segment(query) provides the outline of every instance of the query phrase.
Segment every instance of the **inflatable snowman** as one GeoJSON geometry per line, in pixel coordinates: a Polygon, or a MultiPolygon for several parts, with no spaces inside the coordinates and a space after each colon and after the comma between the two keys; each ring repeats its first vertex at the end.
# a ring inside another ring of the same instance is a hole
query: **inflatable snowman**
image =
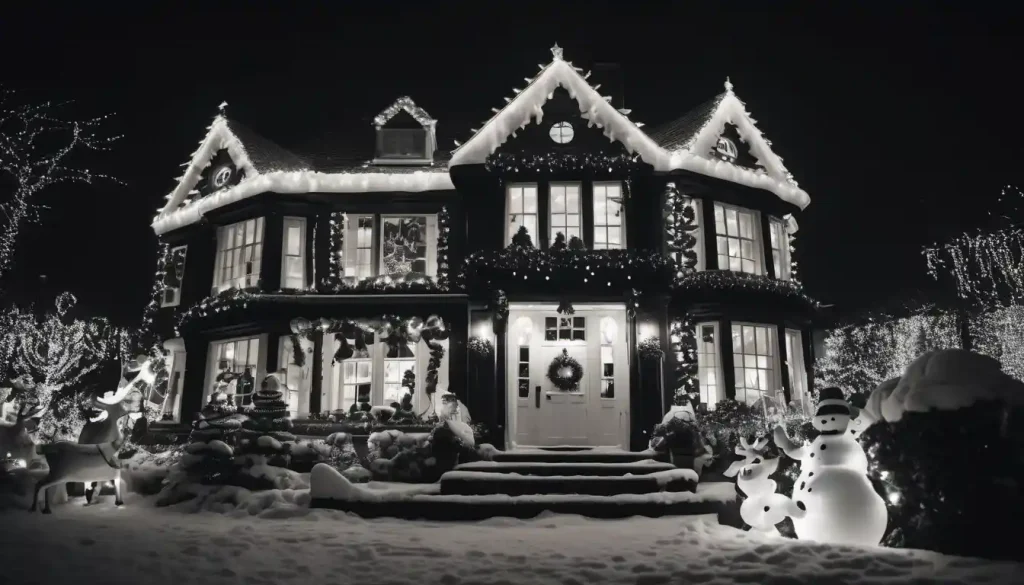
{"type": "Polygon", "coordinates": [[[887,524],[887,511],[884,501],[875,491],[867,477],[867,459],[862,448],[848,430],[852,411],[838,388],[826,388],[821,391],[819,401],[812,425],[821,433],[810,445],[798,446],[790,440],[782,426],[775,427],[774,437],[776,444],[790,457],[800,461],[801,473],[794,486],[792,498],[800,512],[793,514],[794,528],[799,538],[839,544],[876,545],[882,540],[887,524]]]}

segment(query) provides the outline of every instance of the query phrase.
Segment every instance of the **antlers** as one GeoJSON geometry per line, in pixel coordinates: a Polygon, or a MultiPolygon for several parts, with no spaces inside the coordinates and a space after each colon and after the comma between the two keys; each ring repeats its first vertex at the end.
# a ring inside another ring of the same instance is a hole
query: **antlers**
{"type": "Polygon", "coordinates": [[[739,438],[740,444],[735,449],[735,453],[746,458],[751,459],[759,456],[766,447],[769,441],[768,437],[759,438],[752,446],[744,436],[739,438]]]}

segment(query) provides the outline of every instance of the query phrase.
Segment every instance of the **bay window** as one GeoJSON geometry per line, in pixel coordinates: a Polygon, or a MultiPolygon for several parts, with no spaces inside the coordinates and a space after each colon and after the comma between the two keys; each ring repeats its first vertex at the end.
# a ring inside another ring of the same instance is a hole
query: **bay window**
{"type": "Polygon", "coordinates": [[[205,404],[214,391],[219,388],[228,395],[236,406],[250,405],[253,392],[258,388],[257,380],[261,380],[264,373],[266,336],[254,336],[252,337],[240,338],[211,342],[209,351],[208,368],[203,403],[205,404]]]}
{"type": "Polygon", "coordinates": [[[582,238],[581,227],[581,199],[579,183],[552,183],[550,187],[549,202],[549,222],[550,232],[549,243],[555,242],[557,233],[563,233],[566,243],[573,237],[582,238]]]}
{"type": "Polygon", "coordinates": [[[763,274],[758,215],[752,211],[715,202],[715,215],[717,242],[718,269],[759,275],[763,274]]]}
{"type": "Polygon", "coordinates": [[[594,241],[592,246],[594,250],[615,249],[623,249],[625,245],[625,213],[621,183],[594,183],[593,188],[594,220],[594,241]]]}
{"type": "Polygon", "coordinates": [[[508,220],[508,231],[505,243],[510,244],[514,235],[518,232],[520,227],[525,227],[532,240],[535,247],[540,247],[538,227],[538,190],[536,184],[515,184],[507,187],[506,216],[508,220]]]}
{"type": "Polygon", "coordinates": [[[723,378],[721,371],[721,362],[719,354],[718,335],[718,322],[697,324],[697,345],[698,385],[701,403],[706,404],[709,410],[713,410],[719,401],[725,398],[722,389],[723,378]]]}
{"type": "Polygon", "coordinates": [[[305,260],[306,240],[306,218],[286,217],[283,220],[283,235],[281,285],[281,289],[306,289],[306,264],[305,260]]]}
{"type": "Polygon", "coordinates": [[[345,277],[357,280],[378,276],[397,278],[409,276],[434,277],[437,271],[437,246],[438,230],[436,214],[354,215],[349,213],[344,231],[344,244],[343,265],[345,277]]]}
{"type": "Polygon", "coordinates": [[[740,402],[752,405],[764,396],[776,398],[779,386],[779,375],[777,363],[777,352],[776,326],[741,323],[732,323],[732,345],[735,379],[735,399],[740,402]]]}
{"type": "Polygon", "coordinates": [[[788,233],[786,222],[776,218],[771,218],[769,223],[770,227],[770,240],[775,277],[781,280],[791,280],[791,272],[790,255],[788,233]]]}
{"type": "Polygon", "coordinates": [[[256,218],[218,228],[218,244],[213,289],[214,294],[232,288],[245,288],[257,286],[259,280],[264,228],[264,218],[256,218]]]}

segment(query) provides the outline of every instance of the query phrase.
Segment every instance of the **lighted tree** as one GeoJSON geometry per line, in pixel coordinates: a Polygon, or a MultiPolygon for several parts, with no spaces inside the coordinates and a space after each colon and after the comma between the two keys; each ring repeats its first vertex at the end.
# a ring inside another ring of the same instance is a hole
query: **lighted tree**
{"type": "Polygon", "coordinates": [[[59,110],[67,103],[13,104],[13,91],[2,90],[0,94],[0,174],[10,189],[0,190],[0,265],[0,280],[12,266],[19,234],[26,224],[38,219],[40,206],[37,199],[39,194],[49,187],[62,182],[92,183],[97,179],[108,177],[74,165],[71,160],[80,151],[104,151],[120,136],[100,136],[99,131],[108,116],[79,120],[64,119],[59,110]]]}
{"type": "Polygon", "coordinates": [[[123,351],[123,335],[104,318],[74,319],[68,313],[77,301],[71,293],[63,293],[57,298],[55,311],[39,317],[21,312],[10,334],[16,336],[12,368],[15,376],[24,381],[27,395],[18,396],[18,400],[34,402],[39,405],[44,413],[39,424],[38,437],[46,441],[75,440],[83,422],[79,394],[84,378],[123,351]]]}

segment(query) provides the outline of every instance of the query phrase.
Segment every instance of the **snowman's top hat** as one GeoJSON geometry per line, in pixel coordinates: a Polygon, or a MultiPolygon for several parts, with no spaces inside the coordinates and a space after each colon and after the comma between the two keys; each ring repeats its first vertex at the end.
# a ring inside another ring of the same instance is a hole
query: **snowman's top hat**
{"type": "Polygon", "coordinates": [[[833,414],[843,414],[849,416],[851,412],[849,405],[843,396],[842,391],[836,387],[829,387],[821,390],[819,394],[819,399],[815,416],[821,416],[833,414]]]}

